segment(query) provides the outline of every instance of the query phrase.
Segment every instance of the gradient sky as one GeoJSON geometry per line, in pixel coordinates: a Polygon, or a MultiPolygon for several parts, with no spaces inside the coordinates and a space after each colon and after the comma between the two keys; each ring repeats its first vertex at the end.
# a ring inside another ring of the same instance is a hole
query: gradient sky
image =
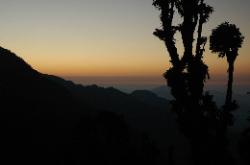
{"type": "MultiPolygon", "coordinates": [[[[168,55],[162,42],[152,35],[153,30],[160,26],[159,13],[152,5],[152,0],[0,0],[0,18],[1,22],[0,31],[0,45],[14,52],[23,58],[36,69],[41,72],[63,76],[150,76],[160,77],[162,74],[170,65],[168,55]]],[[[250,31],[249,27],[250,23],[249,0],[207,0],[206,2],[214,7],[215,11],[211,17],[210,22],[206,25],[204,33],[209,35],[212,29],[222,22],[227,21],[238,25],[246,38],[242,49],[236,63],[236,75],[242,81],[248,81],[250,76],[250,54],[248,53],[250,49],[250,31]]],[[[205,60],[210,68],[210,73],[220,81],[221,75],[226,76],[226,59],[218,59],[217,54],[212,54],[207,48],[205,60]]]]}

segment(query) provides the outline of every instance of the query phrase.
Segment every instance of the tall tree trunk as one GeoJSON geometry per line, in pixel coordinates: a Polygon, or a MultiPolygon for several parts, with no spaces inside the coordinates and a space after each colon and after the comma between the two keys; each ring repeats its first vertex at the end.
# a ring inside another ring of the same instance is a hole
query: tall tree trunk
{"type": "Polygon", "coordinates": [[[233,60],[229,62],[228,74],[228,78],[227,91],[226,95],[225,106],[227,106],[231,104],[232,100],[232,92],[233,78],[234,66],[234,62],[233,60]]]}

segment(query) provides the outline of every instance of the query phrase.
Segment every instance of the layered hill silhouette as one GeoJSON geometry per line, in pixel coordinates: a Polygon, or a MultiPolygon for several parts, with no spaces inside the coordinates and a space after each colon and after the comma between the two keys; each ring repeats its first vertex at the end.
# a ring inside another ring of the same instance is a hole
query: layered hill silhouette
{"type": "Polygon", "coordinates": [[[97,163],[106,164],[119,164],[138,163],[149,164],[156,163],[161,149],[157,149],[157,143],[167,148],[166,140],[172,138],[166,134],[166,129],[174,129],[170,122],[174,121],[169,116],[170,112],[168,111],[169,103],[166,99],[161,98],[148,91],[136,91],[130,94],[126,94],[114,88],[103,88],[95,85],[89,86],[78,85],[55,76],[43,74],[35,70],[23,60],[7,49],[0,48],[0,113],[2,141],[1,150],[4,152],[2,161],[6,161],[10,164],[20,163],[31,164],[93,164],[97,163]]]}

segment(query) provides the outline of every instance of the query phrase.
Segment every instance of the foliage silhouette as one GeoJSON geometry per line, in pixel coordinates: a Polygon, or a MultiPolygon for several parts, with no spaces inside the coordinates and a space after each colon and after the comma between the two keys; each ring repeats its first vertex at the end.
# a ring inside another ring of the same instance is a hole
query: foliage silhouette
{"type": "MultiPolygon", "coordinates": [[[[213,12],[213,8],[207,4],[206,4],[204,0],[153,0],[153,4],[160,12],[161,28],[155,30],[154,35],[164,42],[168,51],[171,61],[172,67],[168,69],[164,75],[167,81],[168,86],[171,88],[171,92],[174,98],[172,102],[174,111],[178,117],[178,121],[181,131],[188,139],[191,145],[192,155],[193,157],[192,164],[198,165],[203,164],[211,165],[222,164],[234,164],[232,157],[228,151],[227,146],[226,129],[229,125],[228,120],[224,119],[232,118],[232,114],[228,113],[223,113],[223,111],[217,107],[211,95],[203,91],[205,81],[209,78],[208,67],[204,62],[203,58],[208,37],[202,36],[203,25],[209,20],[209,16],[213,12]],[[175,41],[175,36],[178,32],[180,33],[184,48],[183,56],[180,56],[175,41]],[[175,23],[174,18],[180,17],[181,22],[175,23]],[[194,48],[194,41],[197,41],[194,48]],[[197,35],[194,34],[197,29],[197,35]]],[[[243,38],[234,26],[230,25],[234,29],[231,38],[237,37],[233,41],[235,45],[230,45],[230,52],[237,52],[242,42],[243,38]]],[[[220,52],[221,45],[227,47],[227,42],[224,43],[223,36],[216,36],[212,35],[211,47],[214,52],[220,52]]],[[[230,108],[232,108],[233,104],[229,104],[230,108]]]]}
{"type": "Polygon", "coordinates": [[[219,57],[223,57],[222,58],[226,56],[229,67],[228,68],[228,81],[226,97],[225,104],[226,107],[231,107],[230,104],[234,104],[232,102],[232,90],[233,80],[234,64],[237,57],[239,48],[241,48],[244,38],[238,28],[234,24],[230,24],[227,22],[220,24],[216,29],[212,30],[212,34],[210,38],[210,49],[215,53],[219,53],[219,57]]]}
{"type": "Polygon", "coordinates": [[[232,100],[232,96],[233,80],[234,64],[236,59],[238,55],[239,48],[241,48],[244,38],[241,33],[239,29],[233,24],[229,24],[228,22],[224,22],[212,31],[212,33],[210,37],[210,49],[215,53],[219,53],[219,57],[223,58],[224,57],[226,56],[228,64],[228,80],[226,96],[225,101],[223,108],[223,114],[224,126],[222,125],[221,133],[227,134],[226,133],[227,125],[232,125],[234,121],[233,115],[230,113],[238,108],[238,106],[236,102],[236,100],[232,100]]]}

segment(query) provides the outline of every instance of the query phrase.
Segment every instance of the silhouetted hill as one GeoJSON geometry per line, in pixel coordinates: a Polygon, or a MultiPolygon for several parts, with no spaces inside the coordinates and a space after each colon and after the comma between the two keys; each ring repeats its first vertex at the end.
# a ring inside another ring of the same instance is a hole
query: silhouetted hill
{"type": "Polygon", "coordinates": [[[32,164],[122,164],[140,163],[145,164],[154,164],[157,154],[157,150],[151,139],[131,128],[127,123],[127,121],[141,122],[135,120],[143,114],[152,113],[153,107],[149,106],[134,98],[113,88],[104,88],[93,86],[84,87],[59,78],[45,75],[38,72],[13,53],[3,48],[0,48],[0,98],[1,102],[0,107],[1,136],[2,138],[1,144],[2,156],[1,163],[8,160],[8,164],[15,164],[19,163],[32,164]],[[125,120],[122,114],[126,115],[125,120]],[[126,114],[133,114],[132,116],[126,114]]]}
{"type": "Polygon", "coordinates": [[[166,86],[160,86],[158,87],[157,87],[151,90],[151,91],[157,95],[157,96],[167,99],[171,100],[172,98],[173,100],[173,95],[172,97],[170,89],[166,86]]]}
{"type": "Polygon", "coordinates": [[[159,97],[153,93],[149,91],[134,91],[133,93],[129,94],[124,93],[116,89],[111,87],[107,88],[99,87],[95,85],[87,86],[77,85],[70,81],[63,80],[63,79],[55,76],[51,76],[47,75],[48,78],[62,86],[66,87],[71,93],[79,102],[84,103],[91,107],[95,108],[95,109],[100,111],[105,108],[107,111],[114,112],[124,115],[126,120],[130,123],[130,125],[141,130],[146,130],[146,131],[150,128],[154,127],[154,129],[158,129],[160,127],[166,127],[166,119],[170,117],[168,115],[170,107],[168,100],[159,97]]]}
{"type": "Polygon", "coordinates": [[[160,110],[161,109],[167,110],[169,105],[169,101],[163,98],[158,97],[157,95],[152,92],[144,90],[140,90],[132,92],[131,94],[127,94],[116,89],[112,87],[106,88],[100,87],[96,85],[85,86],[74,83],[55,76],[49,75],[45,75],[51,80],[57,83],[62,86],[66,87],[76,99],[98,109],[106,108],[110,111],[120,112],[124,114],[125,113],[131,113],[131,112],[135,113],[136,110],[141,110],[145,112],[150,111],[157,106],[160,110]]]}
{"type": "Polygon", "coordinates": [[[86,86],[74,84],[74,83],[55,76],[47,75],[48,78],[62,86],[66,87],[70,91],[72,95],[80,101],[80,102],[88,104],[88,106],[93,107],[99,111],[103,108],[108,111],[118,113],[124,115],[125,120],[129,123],[129,125],[139,131],[143,131],[149,134],[155,141],[157,145],[163,153],[162,152],[162,157],[166,160],[169,146],[174,146],[176,151],[180,153],[184,151],[188,152],[182,147],[187,145],[181,134],[177,131],[178,125],[176,124],[175,117],[170,110],[170,105],[169,101],[161,97],[159,97],[151,91],[143,90],[134,91],[130,94],[124,93],[114,88],[106,88],[95,86],[97,85],[86,86]],[[183,143],[178,142],[182,141],[183,143]]]}
{"type": "Polygon", "coordinates": [[[136,99],[141,101],[146,104],[157,107],[166,109],[166,105],[169,105],[169,101],[168,101],[165,99],[156,95],[156,94],[150,91],[146,90],[137,90],[131,93],[132,98],[133,97],[136,98],[136,99]]]}
{"type": "Polygon", "coordinates": [[[48,80],[42,75],[33,69],[20,58],[8,50],[0,48],[0,89],[1,111],[0,117],[2,132],[2,142],[4,142],[2,149],[5,153],[3,157],[10,158],[9,163],[11,164],[18,159],[28,162],[33,160],[30,156],[35,158],[39,155],[33,155],[30,151],[39,152],[34,148],[36,148],[45,153],[45,157],[44,161],[46,161],[48,152],[44,152],[50,148],[51,148],[50,152],[55,154],[55,145],[66,140],[64,134],[67,132],[60,129],[55,129],[66,126],[71,127],[71,123],[66,121],[75,118],[73,113],[66,110],[71,108],[74,109],[75,104],[69,92],[63,88],[48,80]],[[13,155],[15,159],[11,158],[13,155]],[[65,118],[67,115],[67,120],[65,118]]]}

